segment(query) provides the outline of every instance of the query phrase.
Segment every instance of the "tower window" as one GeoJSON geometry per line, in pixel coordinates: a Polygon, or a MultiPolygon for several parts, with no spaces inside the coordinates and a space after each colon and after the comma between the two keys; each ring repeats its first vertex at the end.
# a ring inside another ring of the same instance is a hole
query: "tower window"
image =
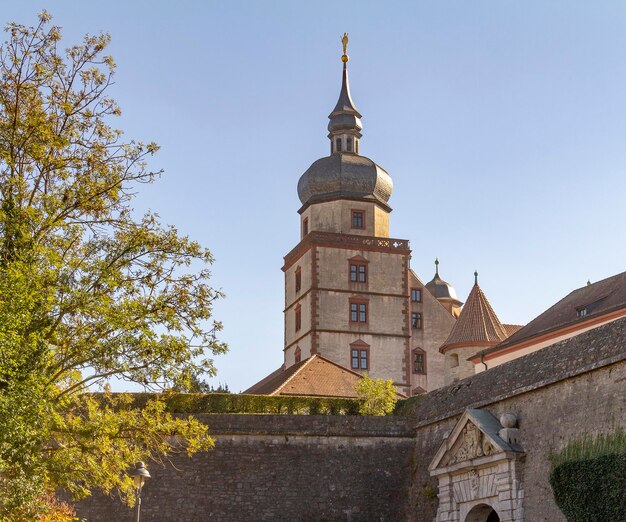
{"type": "Polygon", "coordinates": [[[364,370],[368,369],[368,349],[351,349],[351,369],[359,369],[364,370]]]}
{"type": "Polygon", "coordinates": [[[347,147],[347,152],[352,152],[353,150],[353,139],[352,137],[348,137],[346,141],[347,147]]]}
{"type": "Polygon", "coordinates": [[[359,151],[359,140],[357,139],[355,139],[355,151],[358,155],[359,151]]]}
{"type": "Polygon", "coordinates": [[[298,292],[301,290],[301,269],[302,268],[298,267],[295,272],[295,291],[298,292]]]}
{"type": "Polygon", "coordinates": [[[297,346],[294,353],[294,359],[295,363],[297,363],[301,362],[301,350],[299,346],[297,346]]]}
{"type": "Polygon", "coordinates": [[[354,370],[365,370],[369,369],[369,345],[360,340],[355,342],[350,345],[350,367],[354,370]]]}
{"type": "Polygon", "coordinates": [[[350,282],[354,282],[363,283],[367,282],[367,265],[363,263],[350,263],[349,267],[350,269],[350,282]]]}
{"type": "Polygon", "coordinates": [[[426,374],[426,355],[424,351],[418,347],[413,350],[413,373],[418,374],[426,374]]]}
{"type": "Polygon", "coordinates": [[[412,288],[411,291],[411,301],[414,302],[421,302],[422,298],[421,297],[421,289],[412,288]]]}
{"type": "Polygon", "coordinates": [[[335,143],[336,152],[341,152],[342,150],[342,142],[341,138],[336,138],[335,143]]]}
{"type": "Polygon", "coordinates": [[[356,301],[350,300],[350,322],[357,323],[367,323],[367,303],[360,301],[356,301]]]}
{"type": "Polygon", "coordinates": [[[301,306],[297,305],[295,309],[295,330],[296,332],[300,330],[301,328],[301,306]]]}
{"type": "Polygon", "coordinates": [[[411,324],[412,328],[417,329],[421,329],[422,327],[422,314],[418,312],[413,312],[411,315],[411,324]]]}
{"type": "Polygon", "coordinates": [[[454,353],[452,355],[451,353],[449,358],[450,364],[450,366],[451,368],[460,366],[459,365],[459,358],[458,354],[454,353]]]}
{"type": "Polygon", "coordinates": [[[304,218],[302,226],[302,233],[303,237],[307,235],[309,231],[308,223],[308,218],[304,218]]]}
{"type": "Polygon", "coordinates": [[[364,224],[365,220],[365,211],[359,210],[353,210],[352,213],[352,228],[355,229],[363,229],[365,228],[364,224]]]}

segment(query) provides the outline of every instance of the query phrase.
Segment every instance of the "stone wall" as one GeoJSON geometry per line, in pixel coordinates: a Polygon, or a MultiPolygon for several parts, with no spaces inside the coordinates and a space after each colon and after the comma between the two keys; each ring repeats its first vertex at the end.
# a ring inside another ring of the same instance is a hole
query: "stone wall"
{"type": "MultiPolygon", "coordinates": [[[[175,458],[174,466],[151,466],[152,479],[146,487],[143,520],[148,521],[378,521],[398,521],[433,522],[437,511],[437,481],[430,477],[428,467],[438,449],[467,408],[489,410],[497,419],[503,412],[515,413],[519,421],[519,441],[525,453],[519,471],[522,484],[524,520],[531,522],[565,522],[555,503],[549,483],[549,454],[585,434],[609,432],[616,427],[626,428],[626,319],[622,319],[409,401],[405,417],[352,417],[240,415],[201,415],[218,441],[214,450],[191,459],[175,458]]],[[[97,495],[79,505],[79,515],[90,521],[132,520],[132,513],[117,500],[97,495]]]]}
{"type": "MultiPolygon", "coordinates": [[[[233,521],[319,521],[324,520],[369,521],[397,521],[406,519],[406,501],[411,473],[411,460],[414,443],[413,431],[405,418],[253,415],[200,415],[217,439],[214,450],[189,458],[181,457],[173,458],[173,466],[150,465],[151,479],[145,487],[141,521],[186,522],[213,520],[222,522],[233,521]]],[[[90,522],[133,521],[131,510],[123,506],[118,498],[95,495],[78,505],[78,514],[90,522]]]]}
{"type": "Polygon", "coordinates": [[[437,481],[429,477],[428,466],[440,445],[466,408],[480,408],[489,410],[496,418],[506,412],[514,412],[519,420],[519,440],[526,454],[522,469],[524,520],[531,522],[565,522],[565,518],[555,504],[548,480],[550,468],[549,457],[551,451],[559,451],[572,440],[584,434],[592,434],[611,431],[616,427],[626,428],[626,320],[622,319],[529,355],[415,399],[411,415],[417,428],[414,462],[414,474],[410,500],[412,521],[434,521],[438,502],[429,493],[430,487],[437,491],[437,481]]]}

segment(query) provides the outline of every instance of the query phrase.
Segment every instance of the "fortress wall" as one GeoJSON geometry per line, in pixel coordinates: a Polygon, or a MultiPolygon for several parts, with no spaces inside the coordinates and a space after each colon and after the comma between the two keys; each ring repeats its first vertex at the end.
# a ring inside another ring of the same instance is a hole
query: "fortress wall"
{"type": "MultiPolygon", "coordinates": [[[[173,466],[150,465],[151,480],[145,485],[141,521],[184,522],[213,520],[223,522],[351,520],[356,521],[404,521],[414,441],[413,431],[405,418],[262,415],[201,415],[216,439],[215,448],[209,452],[196,455],[191,459],[180,457],[173,458],[173,466]]],[[[96,494],[78,505],[78,515],[90,521],[116,521],[133,520],[131,510],[123,506],[118,499],[96,494]]]]}
{"type": "Polygon", "coordinates": [[[513,412],[518,416],[520,442],[526,453],[523,469],[524,508],[525,520],[535,522],[565,522],[565,518],[556,505],[548,479],[550,470],[549,455],[551,451],[559,451],[570,441],[583,435],[612,431],[616,427],[626,428],[626,321],[619,321],[602,327],[446,387],[414,400],[414,406],[411,415],[417,428],[414,462],[415,472],[411,489],[411,521],[434,521],[438,500],[430,498],[423,486],[430,484],[437,492],[437,481],[430,478],[427,468],[448,430],[452,429],[463,411],[469,407],[487,409],[498,418],[502,413],[513,412]]]}
{"type": "MultiPolygon", "coordinates": [[[[427,467],[444,438],[466,408],[485,408],[497,416],[508,411],[518,415],[520,444],[527,451],[522,473],[525,519],[530,522],[565,522],[554,502],[548,480],[550,451],[562,449],[568,442],[585,434],[609,432],[618,426],[626,428],[626,319],[622,319],[409,401],[403,417],[347,417],[267,415],[199,415],[216,438],[215,450],[189,458],[173,458],[173,466],[151,465],[152,479],[145,488],[142,521],[344,521],[433,522],[437,508],[436,481],[430,478],[427,467]]],[[[117,500],[97,495],[79,504],[78,515],[92,521],[132,520],[132,512],[117,500]]]]}

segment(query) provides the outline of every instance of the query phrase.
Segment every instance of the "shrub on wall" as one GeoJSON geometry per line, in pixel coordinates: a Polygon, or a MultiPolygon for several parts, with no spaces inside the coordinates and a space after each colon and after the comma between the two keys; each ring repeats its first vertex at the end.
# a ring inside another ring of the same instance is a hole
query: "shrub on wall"
{"type": "Polygon", "coordinates": [[[557,504],[569,522],[626,521],[626,435],[621,429],[610,435],[599,435],[595,437],[586,437],[572,443],[559,453],[551,456],[552,466],[550,481],[557,504]]]}
{"type": "Polygon", "coordinates": [[[397,401],[397,392],[392,380],[371,379],[366,373],[359,381],[355,389],[359,397],[360,403],[359,412],[363,415],[375,415],[380,416],[387,415],[393,412],[397,401]]]}
{"type": "MultiPolygon", "coordinates": [[[[167,411],[171,413],[197,414],[208,413],[257,414],[288,414],[311,415],[358,415],[360,402],[355,399],[290,396],[272,396],[220,393],[201,394],[185,393],[165,393],[159,396],[165,402],[167,411]]],[[[158,394],[146,393],[132,393],[132,397],[135,405],[140,407],[149,400],[154,398],[158,394]]]]}

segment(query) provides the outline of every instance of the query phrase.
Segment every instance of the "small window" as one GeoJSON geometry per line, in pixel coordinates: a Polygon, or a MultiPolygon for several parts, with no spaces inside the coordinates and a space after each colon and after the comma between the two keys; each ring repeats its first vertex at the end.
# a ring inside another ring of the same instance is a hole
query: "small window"
{"type": "Polygon", "coordinates": [[[350,137],[348,137],[347,140],[347,152],[352,152],[353,150],[353,139],[350,137]]]}
{"type": "Polygon", "coordinates": [[[411,324],[412,328],[417,329],[421,329],[422,327],[422,314],[418,312],[413,312],[411,315],[411,324]]]}
{"type": "Polygon", "coordinates": [[[365,228],[364,223],[364,216],[365,212],[360,210],[353,210],[352,213],[352,228],[355,229],[363,229],[365,228]]]}
{"type": "Polygon", "coordinates": [[[584,317],[586,316],[588,312],[587,307],[583,307],[585,308],[578,309],[577,314],[578,317],[584,317]]]}
{"type": "Polygon", "coordinates": [[[297,346],[295,350],[294,357],[295,364],[301,362],[301,350],[299,346],[297,346]]]}
{"type": "Polygon", "coordinates": [[[413,373],[418,374],[426,374],[426,355],[424,351],[419,348],[413,349],[413,373]]]}
{"type": "Polygon", "coordinates": [[[301,290],[301,269],[302,268],[298,267],[295,272],[295,291],[298,292],[301,290]]]}
{"type": "Polygon", "coordinates": [[[357,139],[355,139],[355,151],[358,155],[359,151],[359,140],[357,139]]]}
{"type": "Polygon", "coordinates": [[[364,283],[367,282],[367,265],[363,263],[350,263],[349,268],[350,266],[350,282],[364,283]]]}
{"type": "Polygon", "coordinates": [[[458,354],[454,353],[452,355],[451,353],[449,359],[450,363],[450,367],[452,368],[460,366],[459,365],[459,358],[458,354]]]}
{"type": "Polygon", "coordinates": [[[350,322],[354,322],[367,323],[367,303],[357,302],[350,302],[350,322]]]}
{"type": "Polygon", "coordinates": [[[411,291],[411,301],[414,302],[421,302],[422,298],[421,289],[412,288],[411,291]]]}
{"type": "Polygon", "coordinates": [[[342,142],[341,138],[336,138],[335,142],[336,146],[336,150],[337,152],[341,152],[342,150],[342,142]]]}
{"type": "Polygon", "coordinates": [[[303,237],[307,235],[309,231],[308,228],[308,218],[304,218],[302,228],[302,233],[303,237]]]}
{"type": "Polygon", "coordinates": [[[365,370],[369,368],[368,362],[369,356],[369,352],[368,348],[362,347],[351,347],[351,368],[355,370],[365,370]]]}
{"type": "Polygon", "coordinates": [[[296,332],[300,330],[301,328],[301,306],[297,305],[295,309],[295,330],[296,332]]]}

